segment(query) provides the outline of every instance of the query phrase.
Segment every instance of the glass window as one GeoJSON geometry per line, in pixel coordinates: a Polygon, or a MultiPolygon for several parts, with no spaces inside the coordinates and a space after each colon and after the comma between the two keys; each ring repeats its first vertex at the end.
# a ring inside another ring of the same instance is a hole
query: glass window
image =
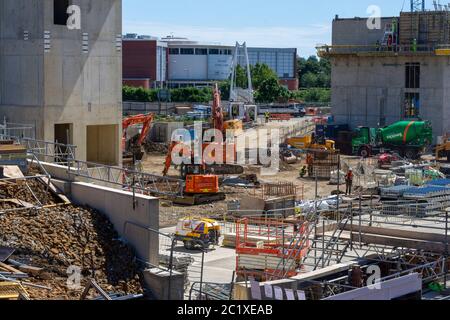
{"type": "Polygon", "coordinates": [[[218,55],[219,53],[219,49],[209,49],[209,54],[212,55],[218,55]]]}
{"type": "Polygon", "coordinates": [[[68,20],[69,16],[67,13],[67,10],[69,6],[69,0],[54,0],[54,24],[57,25],[66,25],[68,20]]]}
{"type": "Polygon", "coordinates": [[[179,48],[169,48],[169,54],[174,55],[178,55],[180,50],[179,48]]]}
{"type": "Polygon", "coordinates": [[[416,89],[420,88],[420,63],[406,63],[405,68],[405,74],[406,72],[405,80],[406,78],[405,88],[410,89],[416,89]]]}
{"type": "Polygon", "coordinates": [[[420,94],[418,93],[406,93],[405,96],[405,111],[404,116],[407,118],[415,118],[419,116],[420,114],[420,94]]]}
{"type": "Polygon", "coordinates": [[[207,49],[202,48],[198,48],[196,49],[195,50],[195,54],[198,55],[207,55],[207,49]]]}
{"type": "Polygon", "coordinates": [[[183,55],[193,55],[194,53],[194,49],[192,48],[181,48],[180,50],[180,54],[183,55]]]}

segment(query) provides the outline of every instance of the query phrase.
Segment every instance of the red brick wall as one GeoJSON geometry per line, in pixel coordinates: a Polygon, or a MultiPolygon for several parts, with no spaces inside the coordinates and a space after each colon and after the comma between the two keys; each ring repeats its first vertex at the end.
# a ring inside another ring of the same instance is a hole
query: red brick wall
{"type": "Polygon", "coordinates": [[[290,91],[293,91],[298,90],[299,86],[299,80],[297,79],[280,79],[280,81],[279,81],[281,85],[287,86],[290,91]]]}
{"type": "Polygon", "coordinates": [[[123,79],[132,78],[147,78],[152,80],[156,80],[156,60],[157,42],[152,40],[144,41],[124,41],[123,42],[123,79]]]}

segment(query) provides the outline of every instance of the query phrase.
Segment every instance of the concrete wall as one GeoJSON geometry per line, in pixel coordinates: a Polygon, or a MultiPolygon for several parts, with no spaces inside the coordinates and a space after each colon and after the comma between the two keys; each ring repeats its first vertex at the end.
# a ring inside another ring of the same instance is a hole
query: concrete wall
{"type": "Polygon", "coordinates": [[[184,126],[182,122],[158,122],[153,124],[150,134],[150,137],[151,141],[162,143],[168,143],[172,142],[172,136],[173,134],[176,130],[184,128],[184,126]]]}
{"type": "Polygon", "coordinates": [[[141,259],[155,265],[159,265],[159,235],[148,231],[148,228],[159,230],[159,200],[153,197],[141,195],[136,195],[134,200],[132,193],[81,182],[76,182],[71,184],[71,198],[76,204],[89,206],[108,216],[118,232],[129,244],[133,246],[141,259]],[[133,208],[133,201],[135,201],[135,208],[133,208]]]}
{"type": "MultiPolygon", "coordinates": [[[[86,160],[86,125],[117,125],[120,129],[121,121],[122,53],[120,43],[116,44],[116,38],[121,35],[122,17],[122,0],[93,1],[89,0],[72,0],[72,4],[81,6],[81,30],[70,30],[65,26],[53,25],[53,0],[1,0],[0,8],[0,117],[6,116],[9,122],[28,123],[36,124],[37,130],[37,138],[54,141],[54,124],[73,123],[73,143],[78,146],[78,157],[82,160],[86,160]],[[50,50],[44,50],[44,31],[50,32],[50,50]],[[83,32],[88,34],[88,51],[83,53],[83,32]],[[24,40],[23,34],[25,30],[29,31],[29,40],[24,40]]],[[[121,130],[118,130],[115,143],[119,144],[121,130]]],[[[117,160],[122,156],[117,147],[117,160]]]]}
{"type": "Polygon", "coordinates": [[[332,29],[332,45],[374,45],[383,38],[386,24],[391,23],[393,18],[381,18],[381,28],[372,30],[367,27],[367,18],[356,18],[344,19],[338,18],[333,20],[332,29]]]}
{"type": "Polygon", "coordinates": [[[404,118],[404,106],[405,86],[405,62],[421,62],[421,87],[418,91],[421,99],[420,117],[425,120],[430,120],[433,125],[435,136],[441,136],[445,130],[450,130],[449,117],[450,113],[448,76],[450,75],[450,59],[446,57],[429,56],[419,57],[371,57],[344,56],[332,58],[332,112],[335,117],[335,121],[340,124],[348,124],[353,128],[357,126],[371,126],[375,127],[379,125],[388,125],[404,118]]]}

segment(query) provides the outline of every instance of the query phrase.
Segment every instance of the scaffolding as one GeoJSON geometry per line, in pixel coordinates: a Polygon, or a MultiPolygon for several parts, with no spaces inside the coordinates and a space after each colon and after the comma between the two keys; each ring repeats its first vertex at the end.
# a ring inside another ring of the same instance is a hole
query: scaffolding
{"type": "Polygon", "coordinates": [[[246,218],[236,221],[236,274],[239,279],[248,279],[250,276],[263,281],[275,279],[281,279],[296,275],[301,267],[301,260],[306,253],[309,245],[309,237],[312,231],[312,223],[306,219],[293,219],[261,218],[246,218]]]}
{"type": "MultiPolygon", "coordinates": [[[[410,298],[416,299],[429,294],[437,288],[441,293],[439,297],[448,295],[448,269],[450,265],[449,252],[449,210],[443,211],[438,215],[419,217],[391,215],[384,214],[375,209],[367,210],[362,207],[349,206],[350,209],[341,210],[339,220],[329,220],[318,211],[318,221],[310,238],[310,245],[302,260],[302,267],[298,276],[275,279],[271,278],[277,282],[265,282],[265,284],[304,291],[307,300],[332,300],[352,296],[359,290],[378,283],[382,289],[392,283],[400,284],[413,278],[420,283],[421,289],[410,291],[410,298]],[[373,274],[374,267],[380,271],[374,283],[370,278],[373,274]]],[[[269,300],[274,298],[265,297],[269,300]]]]}

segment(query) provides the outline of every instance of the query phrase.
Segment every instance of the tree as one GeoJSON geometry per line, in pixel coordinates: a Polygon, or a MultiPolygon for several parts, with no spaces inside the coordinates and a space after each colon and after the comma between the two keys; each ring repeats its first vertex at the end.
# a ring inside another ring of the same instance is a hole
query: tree
{"type": "Polygon", "coordinates": [[[280,85],[277,78],[271,77],[270,78],[263,80],[259,88],[256,92],[255,96],[255,100],[260,103],[264,103],[264,102],[268,103],[277,102],[286,102],[290,99],[291,95],[288,89],[280,85]]]}
{"type": "Polygon", "coordinates": [[[298,58],[298,76],[301,83],[301,87],[306,88],[331,88],[331,65],[329,60],[324,58],[319,60],[316,56],[312,56],[307,59],[303,58],[298,58]]]}
{"type": "Polygon", "coordinates": [[[231,82],[230,80],[226,80],[219,83],[219,89],[221,93],[221,99],[224,100],[229,100],[230,96],[230,90],[231,82]]]}
{"type": "Polygon", "coordinates": [[[262,83],[266,80],[272,78],[278,79],[278,75],[266,64],[259,64],[259,63],[251,67],[251,71],[253,88],[257,90],[261,87],[262,83]]]}
{"type": "Polygon", "coordinates": [[[309,89],[304,89],[294,92],[293,95],[295,99],[300,100],[306,102],[310,102],[329,103],[331,100],[331,93],[330,89],[326,88],[307,88],[309,89]]]}

